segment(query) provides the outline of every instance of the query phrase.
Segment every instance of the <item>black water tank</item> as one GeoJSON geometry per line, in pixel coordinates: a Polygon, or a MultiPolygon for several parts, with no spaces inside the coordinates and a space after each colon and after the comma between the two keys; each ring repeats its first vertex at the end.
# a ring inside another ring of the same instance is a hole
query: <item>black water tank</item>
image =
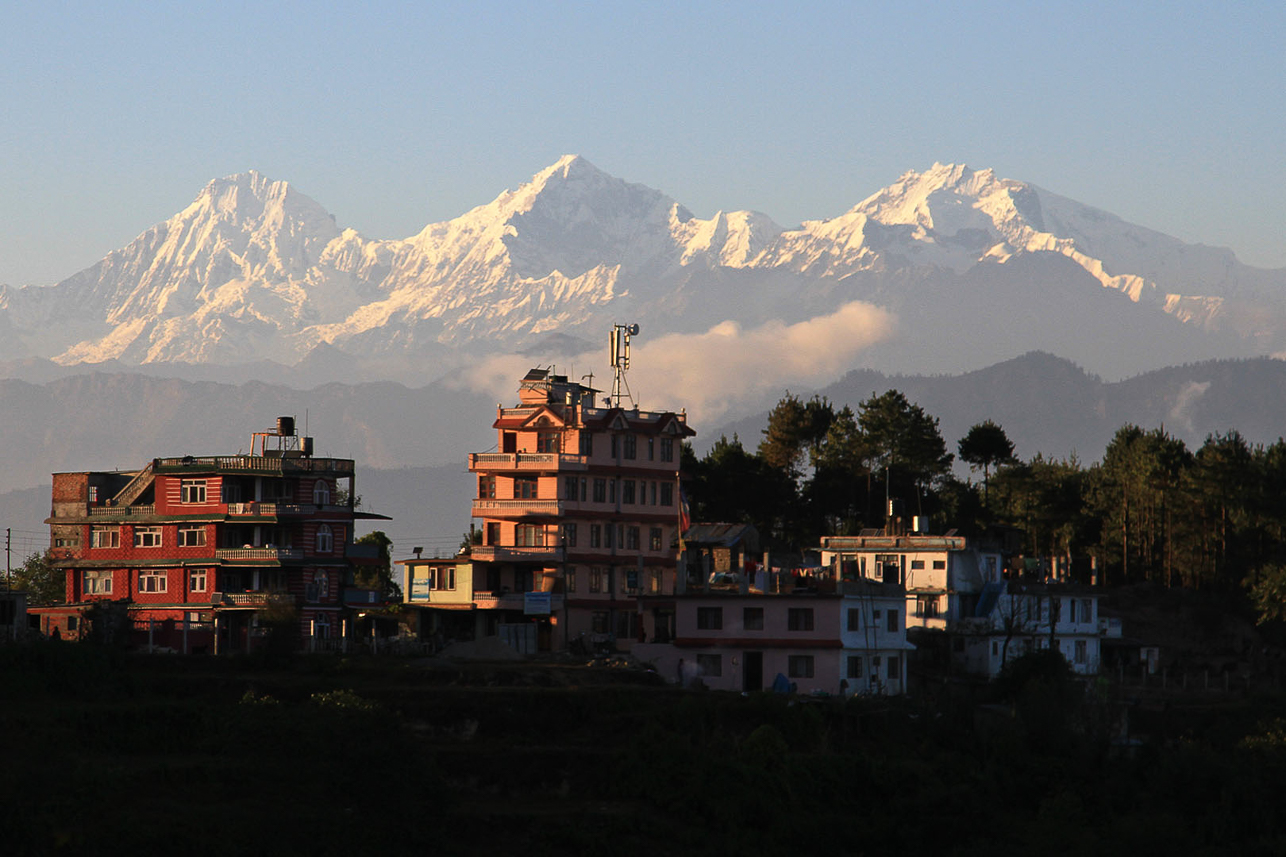
{"type": "Polygon", "coordinates": [[[279,436],[286,437],[294,436],[295,432],[295,419],[291,416],[280,416],[277,420],[277,433],[279,436]]]}
{"type": "Polygon", "coordinates": [[[314,445],[314,438],[307,436],[302,439],[302,452],[305,457],[310,457],[313,455],[314,445]]]}

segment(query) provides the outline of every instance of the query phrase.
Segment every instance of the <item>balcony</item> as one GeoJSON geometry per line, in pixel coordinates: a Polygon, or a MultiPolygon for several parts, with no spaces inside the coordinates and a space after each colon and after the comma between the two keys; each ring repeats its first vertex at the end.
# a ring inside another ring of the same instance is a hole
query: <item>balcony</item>
{"type": "Polygon", "coordinates": [[[124,518],[155,515],[155,505],[144,505],[142,506],[89,506],[89,516],[97,518],[124,518]]]}
{"type": "Polygon", "coordinates": [[[534,472],[583,471],[588,469],[588,457],[583,455],[555,453],[482,453],[469,455],[469,471],[523,471],[534,472]]]}
{"type": "Polygon", "coordinates": [[[355,465],[352,459],[310,458],[301,456],[275,457],[244,455],[230,456],[189,456],[178,458],[161,458],[154,461],[156,471],[185,472],[197,473],[203,471],[273,473],[316,473],[353,474],[355,465]]]}
{"type": "Polygon", "coordinates": [[[472,506],[472,516],[480,518],[538,516],[562,516],[568,510],[562,501],[550,499],[545,500],[535,499],[474,499],[472,506]]]}
{"type": "MultiPolygon", "coordinates": [[[[518,592],[478,591],[474,593],[473,604],[479,609],[490,609],[523,610],[526,604],[526,593],[518,592]]],[[[561,592],[556,594],[550,594],[550,608],[554,611],[561,611],[564,607],[564,596],[561,592]]]]}
{"type": "Polygon", "coordinates": [[[566,556],[563,546],[507,546],[475,545],[471,551],[472,560],[479,562],[562,562],[566,556]]]}
{"type": "Polygon", "coordinates": [[[249,561],[264,560],[268,561],[299,560],[303,559],[303,550],[295,548],[253,547],[242,547],[244,548],[216,549],[215,554],[216,559],[249,561]]]}
{"type": "Polygon", "coordinates": [[[227,507],[229,516],[266,516],[305,515],[319,512],[324,513],[342,513],[346,514],[352,511],[349,506],[328,504],[323,505],[271,502],[255,501],[256,502],[229,503],[227,507]]]}
{"type": "Polygon", "coordinates": [[[296,602],[296,598],[288,593],[284,592],[262,591],[221,593],[221,600],[216,601],[212,599],[215,603],[236,607],[250,607],[257,608],[277,606],[293,606],[296,602]]]}

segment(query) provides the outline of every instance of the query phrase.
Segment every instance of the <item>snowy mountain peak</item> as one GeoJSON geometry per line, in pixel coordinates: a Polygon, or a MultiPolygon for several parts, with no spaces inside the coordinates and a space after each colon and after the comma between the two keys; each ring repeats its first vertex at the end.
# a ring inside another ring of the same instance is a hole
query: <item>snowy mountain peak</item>
{"type": "MultiPolygon", "coordinates": [[[[906,173],[838,217],[784,230],[764,214],[722,210],[703,220],[660,191],[608,175],[579,155],[565,155],[517,187],[449,221],[433,223],[408,240],[368,240],[352,229],[342,231],[320,205],[287,184],[251,170],[210,181],[186,208],[103,260],[55,286],[0,290],[0,356],[51,355],[66,363],[100,360],[238,362],[266,358],[292,362],[324,342],[362,355],[439,354],[448,346],[502,342],[516,348],[554,333],[594,340],[609,321],[628,317],[658,331],[679,324],[692,331],[729,320],[748,325],[830,311],[847,300],[873,300],[892,307],[915,307],[914,282],[940,282],[945,294],[966,279],[1003,279],[1016,269],[995,270],[1019,258],[1024,268],[1100,284],[1188,323],[1213,328],[1224,318],[1255,336],[1277,324],[1278,310],[1232,308],[1224,297],[1247,293],[1253,277],[1226,251],[1188,245],[986,169],[948,162],[906,173]]],[[[1042,301],[1042,282],[1034,281],[1031,294],[1042,301]]]]}

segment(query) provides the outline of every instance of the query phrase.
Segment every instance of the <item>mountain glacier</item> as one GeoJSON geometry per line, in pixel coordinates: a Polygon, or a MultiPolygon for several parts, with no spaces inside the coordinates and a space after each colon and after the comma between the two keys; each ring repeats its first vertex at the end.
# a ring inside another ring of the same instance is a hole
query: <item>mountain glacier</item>
{"type": "Polygon", "coordinates": [[[856,300],[883,306],[899,318],[898,336],[871,357],[906,371],[947,371],[1045,347],[1104,373],[1139,371],[1168,361],[1268,353],[1286,347],[1285,273],[1242,266],[1227,249],[1190,245],[1033,186],[960,165],[936,164],[924,172],[909,172],[839,216],[784,229],[759,212],[720,212],[703,221],[661,192],[606,175],[580,156],[567,156],[487,204],[401,240],[371,239],[339,226],[321,206],[286,184],[251,171],[210,182],[189,206],[91,267],[53,286],[0,287],[0,358],[51,357],[61,363],[244,363],[263,359],[293,364],[323,344],[358,358],[516,350],[555,334],[596,342],[613,321],[635,320],[654,332],[700,332],[723,322],[804,321],[856,300]]]}

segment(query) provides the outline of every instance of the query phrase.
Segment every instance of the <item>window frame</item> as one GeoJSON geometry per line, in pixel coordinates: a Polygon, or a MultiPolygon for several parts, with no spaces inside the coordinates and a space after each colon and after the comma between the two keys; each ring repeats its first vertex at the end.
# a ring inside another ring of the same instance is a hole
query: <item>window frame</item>
{"type": "Polygon", "coordinates": [[[180,504],[203,504],[207,503],[208,492],[207,487],[208,480],[203,479],[180,479],[180,504]]]}
{"type": "Polygon", "coordinates": [[[812,632],[815,628],[815,619],[814,608],[808,607],[788,607],[787,624],[788,630],[792,632],[812,632]]]}
{"type": "Polygon", "coordinates": [[[815,659],[813,655],[788,655],[788,678],[814,678],[815,674],[815,659]]]}
{"type": "Polygon", "coordinates": [[[722,607],[714,606],[698,606],[696,609],[696,628],[699,630],[711,630],[718,631],[723,629],[723,624],[722,607]]]}

